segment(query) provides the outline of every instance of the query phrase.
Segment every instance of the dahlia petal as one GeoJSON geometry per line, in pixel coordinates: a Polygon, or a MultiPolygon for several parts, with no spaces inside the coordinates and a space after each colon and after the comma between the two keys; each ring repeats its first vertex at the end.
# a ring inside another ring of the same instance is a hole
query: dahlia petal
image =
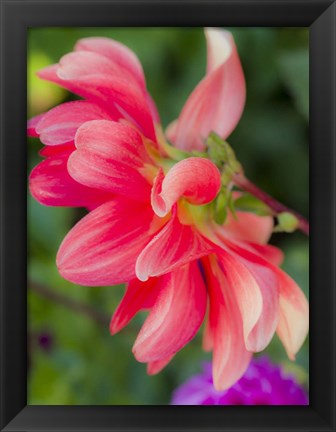
{"type": "Polygon", "coordinates": [[[273,216],[261,216],[251,213],[238,211],[236,214],[237,218],[235,219],[230,213],[228,216],[224,226],[222,228],[225,233],[239,240],[256,243],[266,244],[271,236],[274,225],[273,216]]]}
{"type": "MultiPolygon", "coordinates": [[[[147,137],[155,141],[155,134],[152,117],[148,103],[147,94],[141,89],[137,83],[129,80],[124,74],[114,75],[103,73],[96,73],[95,75],[91,69],[79,68],[71,64],[77,59],[72,56],[67,58],[62,67],[61,76],[58,76],[58,65],[53,65],[43,69],[38,72],[38,76],[43,79],[53,82],[103,107],[115,119],[123,117],[133,122],[136,126],[140,128],[147,137]]],[[[71,54],[79,54],[79,52],[71,54]]]]}
{"type": "Polygon", "coordinates": [[[136,258],[151,238],[150,230],[153,214],[150,207],[136,202],[115,197],[113,201],[105,203],[91,212],[78,223],[66,236],[59,249],[56,261],[61,275],[66,279],[74,283],[84,285],[101,286],[118,284],[135,278],[135,266],[136,258]]]}
{"type": "Polygon", "coordinates": [[[134,120],[138,126],[143,128],[144,132],[151,132],[150,138],[155,138],[150,110],[145,90],[139,86],[132,75],[102,55],[87,51],[78,51],[65,55],[60,61],[57,73],[60,78],[67,81],[72,81],[76,83],[81,90],[92,92],[109,103],[112,101],[117,104],[117,108],[122,110],[122,114],[128,114],[132,120],[134,120]]]}
{"type": "Polygon", "coordinates": [[[254,243],[248,243],[248,246],[255,252],[260,255],[265,259],[273,264],[279,267],[282,263],[284,258],[284,253],[278,248],[272,245],[262,245],[254,243]]]}
{"type": "Polygon", "coordinates": [[[58,146],[44,146],[39,152],[40,155],[44,157],[54,156],[56,155],[60,155],[63,153],[67,153],[68,155],[74,151],[76,150],[76,148],[73,142],[70,143],[57,145],[58,146]]]}
{"type": "Polygon", "coordinates": [[[31,193],[36,200],[42,204],[50,206],[92,207],[102,203],[111,198],[111,194],[107,194],[95,189],[93,189],[78,183],[70,176],[67,170],[67,163],[70,152],[64,151],[50,156],[35,167],[30,174],[29,183],[31,193]]]}
{"type": "Polygon", "coordinates": [[[147,94],[147,100],[149,107],[154,123],[158,125],[161,123],[159,113],[156,105],[153,99],[150,94],[147,94]]]}
{"type": "Polygon", "coordinates": [[[28,120],[27,125],[27,135],[30,137],[38,137],[39,135],[36,130],[36,128],[41,119],[44,117],[45,113],[42,113],[28,120]]]}
{"type": "Polygon", "coordinates": [[[78,51],[76,52],[72,52],[65,55],[60,59],[57,74],[59,78],[66,80],[74,80],[84,76],[97,75],[108,75],[119,76],[123,74],[130,78],[129,74],[113,62],[104,56],[94,52],[86,51],[78,51]]]}
{"type": "Polygon", "coordinates": [[[178,120],[174,120],[167,126],[165,130],[165,134],[167,138],[170,142],[175,143],[176,139],[176,135],[178,123],[178,120]]]}
{"type": "Polygon", "coordinates": [[[211,328],[209,321],[209,317],[206,321],[203,333],[203,338],[202,342],[203,350],[207,352],[209,352],[213,350],[213,336],[211,328]]]}
{"type": "Polygon", "coordinates": [[[176,147],[187,151],[196,150],[203,150],[205,146],[205,140],[212,130],[224,139],[228,137],[238,123],[243,111],[246,93],[244,76],[239,57],[232,35],[228,32],[216,29],[206,29],[208,56],[207,74],[190,95],[179,116],[174,143],[176,147]]]}
{"type": "MultiPolygon", "coordinates": [[[[248,269],[238,258],[234,257],[223,251],[218,256],[219,263],[224,276],[226,280],[226,284],[234,295],[241,314],[241,318],[243,323],[243,330],[245,343],[247,351],[256,351],[254,341],[251,336],[255,326],[260,318],[263,310],[263,299],[260,287],[255,278],[248,269]]],[[[274,327],[273,334],[275,329],[274,327]]]]}
{"type": "Polygon", "coordinates": [[[280,291],[279,303],[280,309],[279,324],[278,322],[277,333],[286,350],[288,357],[292,360],[294,360],[296,354],[301,347],[307,335],[309,326],[309,307],[308,302],[302,291],[294,281],[285,273],[279,269],[278,272],[280,291]]]}
{"type": "Polygon", "coordinates": [[[152,196],[152,205],[153,209],[158,216],[162,217],[169,213],[172,207],[180,197],[184,196],[190,203],[197,204],[204,204],[213,200],[218,193],[221,185],[220,173],[217,167],[208,159],[195,157],[190,157],[179,162],[173,166],[165,177],[160,173],[154,181],[152,196]]]}
{"type": "Polygon", "coordinates": [[[276,275],[268,268],[264,266],[252,265],[246,261],[245,264],[255,279],[259,287],[262,297],[262,312],[257,322],[249,334],[246,347],[249,351],[255,352],[259,352],[265,349],[271,341],[276,330],[279,320],[279,300],[278,281],[276,275]]]}
{"type": "Polygon", "coordinates": [[[255,254],[248,250],[243,248],[236,244],[231,243],[230,248],[243,257],[252,263],[260,265],[270,269],[277,276],[279,295],[279,320],[277,328],[277,332],[286,350],[287,354],[290,359],[294,359],[296,354],[302,345],[308,332],[309,322],[309,306],[306,298],[302,291],[290,276],[277,267],[260,256],[255,254]]]}
{"type": "Polygon", "coordinates": [[[147,371],[148,375],[154,375],[158,373],[164,369],[174,356],[175,355],[173,355],[164,359],[151,362],[150,361],[147,365],[147,371]]]}
{"type": "Polygon", "coordinates": [[[76,151],[72,153],[68,163],[68,169],[71,176],[79,182],[88,186],[126,196],[132,199],[143,201],[149,201],[151,187],[149,183],[140,172],[144,167],[146,160],[146,155],[141,136],[135,129],[130,126],[106,120],[93,120],[82,125],[78,130],[75,139],[76,151]]]}
{"type": "Polygon", "coordinates": [[[153,303],[153,298],[156,299],[158,292],[156,288],[157,282],[157,278],[150,278],[147,282],[142,282],[137,279],[132,280],[128,285],[124,296],[113,316],[110,323],[110,330],[111,334],[115,334],[128,324],[128,323],[135,315],[138,312],[145,307],[149,298],[153,303]]]}
{"type": "Polygon", "coordinates": [[[178,351],[192,339],[198,330],[203,320],[206,307],[206,288],[203,281],[202,276],[196,262],[193,262],[159,278],[159,283],[161,287],[159,295],[136,340],[133,348],[133,352],[137,360],[141,362],[151,362],[165,359],[178,351]]]}
{"type": "Polygon", "coordinates": [[[143,87],[145,87],[145,79],[142,67],[140,62],[134,53],[127,47],[121,43],[109,38],[99,37],[92,37],[81,39],[75,44],[75,51],[88,51],[100,54],[116,64],[121,68],[129,72],[138,82],[143,87]]]}
{"type": "Polygon", "coordinates": [[[242,319],[235,299],[223,273],[216,262],[214,257],[210,257],[211,261],[204,260],[205,263],[204,267],[210,301],[209,323],[213,337],[213,379],[216,390],[224,390],[232,386],[244,373],[247,368],[251,358],[251,353],[246,350],[244,342],[242,319]]]}
{"type": "Polygon", "coordinates": [[[67,143],[73,141],[77,130],[82,124],[88,121],[98,119],[111,119],[110,115],[96,104],[82,100],[65,103],[54,108],[47,112],[39,122],[36,128],[36,132],[40,136],[40,140],[46,145],[58,145],[67,143]]]}
{"type": "Polygon", "coordinates": [[[184,225],[180,223],[175,212],[172,217],[166,225],[157,233],[140,254],[136,263],[136,274],[139,279],[143,281],[147,280],[150,276],[158,276],[171,271],[182,265],[199,258],[207,254],[213,250],[213,245],[208,242],[190,225],[184,225]]]}

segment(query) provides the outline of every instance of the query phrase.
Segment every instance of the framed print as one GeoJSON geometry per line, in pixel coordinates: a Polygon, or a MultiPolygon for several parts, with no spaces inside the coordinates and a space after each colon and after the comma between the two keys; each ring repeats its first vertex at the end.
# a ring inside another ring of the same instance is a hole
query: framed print
{"type": "Polygon", "coordinates": [[[334,330],[335,106],[335,5],[334,1],[194,2],[99,1],[43,2],[2,0],[1,77],[2,128],[1,211],[1,431],[39,430],[335,430],[334,330]]]}

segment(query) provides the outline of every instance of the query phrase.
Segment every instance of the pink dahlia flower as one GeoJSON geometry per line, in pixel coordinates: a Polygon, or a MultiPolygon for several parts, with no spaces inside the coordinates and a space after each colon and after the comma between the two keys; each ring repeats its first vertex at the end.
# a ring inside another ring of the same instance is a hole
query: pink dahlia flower
{"type": "Polygon", "coordinates": [[[172,399],[172,405],[308,405],[308,400],[306,392],[302,385],[299,384],[295,378],[287,373],[279,366],[274,364],[266,357],[262,357],[257,359],[252,360],[243,377],[230,388],[223,391],[217,391],[213,385],[210,362],[204,363],[202,373],[194,376],[184,383],[174,391],[172,399]]]}
{"type": "Polygon", "coordinates": [[[213,205],[221,188],[221,173],[212,161],[204,157],[197,157],[191,151],[205,151],[205,141],[212,130],[225,139],[235,127],[241,115],[245,99],[245,82],[238,54],[231,33],[209,28],[206,32],[208,47],[208,73],[191,94],[178,119],[169,126],[167,136],[176,149],[167,144],[161,131],[156,107],[147,91],[141,66],[135,55],[120,43],[104,38],[80,39],[72,53],[65,55],[60,62],[39,72],[40,77],[56,83],[80,95],[83,100],[63,104],[29,121],[30,135],[39,137],[45,146],[41,153],[46,158],[30,174],[30,188],[33,195],[42,205],[85,206],[90,212],[67,234],[58,251],[57,260],[59,271],[64,278],[81,285],[100,286],[128,282],[125,295],[112,318],[110,328],[112,334],[119,332],[141,309],[150,309],[149,314],[134,344],[133,351],[138,361],[147,363],[150,375],[162,369],[178,351],[194,337],[208,313],[204,342],[205,349],[213,350],[213,372],[216,389],[229,388],[245,372],[253,352],[264,350],[276,330],[290,358],[294,358],[308,331],[308,306],[305,297],[295,282],[278,267],[283,255],[277,248],[266,244],[272,232],[273,222],[272,217],[260,217],[249,213],[237,212],[237,220],[229,216],[224,225],[215,224],[213,216],[213,205]]]}

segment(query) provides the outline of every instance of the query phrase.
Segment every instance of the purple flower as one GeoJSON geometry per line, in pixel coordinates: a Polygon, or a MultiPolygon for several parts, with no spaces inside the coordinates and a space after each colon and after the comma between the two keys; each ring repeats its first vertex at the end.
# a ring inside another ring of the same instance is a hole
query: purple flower
{"type": "Polygon", "coordinates": [[[294,377],[285,373],[280,366],[272,364],[268,358],[264,357],[252,360],[246,372],[240,380],[233,386],[227,390],[223,391],[216,391],[213,385],[211,370],[212,366],[210,362],[204,363],[202,373],[191,378],[174,391],[172,399],[171,405],[308,405],[308,398],[305,390],[297,382],[294,377]]]}
{"type": "Polygon", "coordinates": [[[52,336],[48,333],[47,332],[43,332],[38,335],[38,344],[39,346],[42,350],[47,352],[51,350],[53,344],[53,340],[52,336]]]}

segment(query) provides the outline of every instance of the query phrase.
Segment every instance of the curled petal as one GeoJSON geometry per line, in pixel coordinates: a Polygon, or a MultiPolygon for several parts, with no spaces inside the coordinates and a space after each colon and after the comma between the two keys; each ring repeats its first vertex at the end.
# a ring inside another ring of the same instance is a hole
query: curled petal
{"type": "Polygon", "coordinates": [[[228,137],[238,123],[243,111],[246,93],[244,76],[236,47],[232,36],[229,32],[217,29],[206,29],[208,59],[207,74],[190,95],[179,116],[177,127],[171,135],[174,139],[174,143],[177,147],[187,151],[196,150],[203,150],[205,146],[205,140],[212,130],[224,139],[228,137]]]}
{"type": "Polygon", "coordinates": [[[75,51],[87,51],[99,54],[107,58],[134,77],[142,87],[145,87],[145,79],[141,64],[135,54],[127,47],[119,42],[116,41],[109,38],[99,37],[92,37],[81,39],[75,44],[75,51]]]}
{"type": "Polygon", "coordinates": [[[216,390],[225,390],[235,383],[245,373],[251,358],[251,353],[246,350],[244,342],[243,326],[240,312],[234,296],[227,281],[214,256],[212,256],[207,260],[203,260],[205,275],[209,294],[210,302],[209,325],[211,330],[213,346],[213,379],[216,390]]]}
{"type": "Polygon", "coordinates": [[[166,359],[174,354],[193,338],[202,323],[204,317],[206,306],[206,288],[203,281],[202,276],[196,262],[192,262],[164,276],[159,279],[160,289],[160,293],[136,340],[133,348],[133,352],[137,360],[141,362],[151,362],[166,359]]]}
{"type": "Polygon", "coordinates": [[[69,156],[72,153],[67,150],[56,153],[50,156],[35,167],[30,174],[29,183],[31,193],[36,200],[42,204],[50,206],[58,206],[87,207],[92,208],[106,201],[111,198],[111,194],[87,187],[75,181],[69,174],[67,170],[67,164],[69,156]]]}
{"type": "Polygon", "coordinates": [[[58,145],[68,143],[74,140],[75,134],[78,128],[84,123],[91,120],[100,119],[111,119],[110,115],[96,104],[82,100],[65,103],[54,108],[47,112],[37,124],[36,131],[39,136],[41,141],[46,145],[58,145]]]}
{"type": "Polygon", "coordinates": [[[155,301],[158,293],[157,284],[157,278],[150,278],[147,282],[142,282],[137,279],[132,280],[128,285],[126,292],[121,302],[115,312],[110,323],[110,330],[111,334],[115,334],[128,324],[128,323],[135,315],[138,312],[149,304],[153,304],[155,301]]]}
{"type": "Polygon", "coordinates": [[[150,196],[150,184],[141,173],[147,160],[147,158],[141,136],[135,129],[129,126],[106,120],[95,120],[84,124],[78,129],[75,139],[75,144],[77,149],[71,156],[68,163],[68,169],[71,176],[79,182],[88,186],[126,196],[139,201],[148,201],[150,196]]]}
{"type": "Polygon", "coordinates": [[[154,181],[152,193],[152,205],[153,209],[158,216],[162,217],[169,213],[172,207],[181,196],[185,197],[191,204],[204,204],[213,200],[218,194],[221,184],[220,172],[216,166],[208,159],[195,157],[190,157],[179,162],[171,168],[165,178],[162,172],[159,173],[154,181]]]}
{"type": "Polygon", "coordinates": [[[175,212],[173,216],[165,226],[157,233],[140,254],[136,263],[136,274],[139,279],[144,281],[153,276],[158,276],[173,270],[180,266],[197,259],[207,254],[213,250],[213,245],[206,241],[192,226],[181,224],[175,212]]]}
{"type": "Polygon", "coordinates": [[[153,215],[150,206],[119,197],[115,197],[113,201],[108,202],[95,209],[82,219],[66,236],[59,249],[56,261],[61,275],[66,279],[76,284],[92,286],[99,286],[112,285],[128,281],[135,278],[135,265],[136,259],[141,251],[149,241],[151,237],[150,231],[153,215]]]}

